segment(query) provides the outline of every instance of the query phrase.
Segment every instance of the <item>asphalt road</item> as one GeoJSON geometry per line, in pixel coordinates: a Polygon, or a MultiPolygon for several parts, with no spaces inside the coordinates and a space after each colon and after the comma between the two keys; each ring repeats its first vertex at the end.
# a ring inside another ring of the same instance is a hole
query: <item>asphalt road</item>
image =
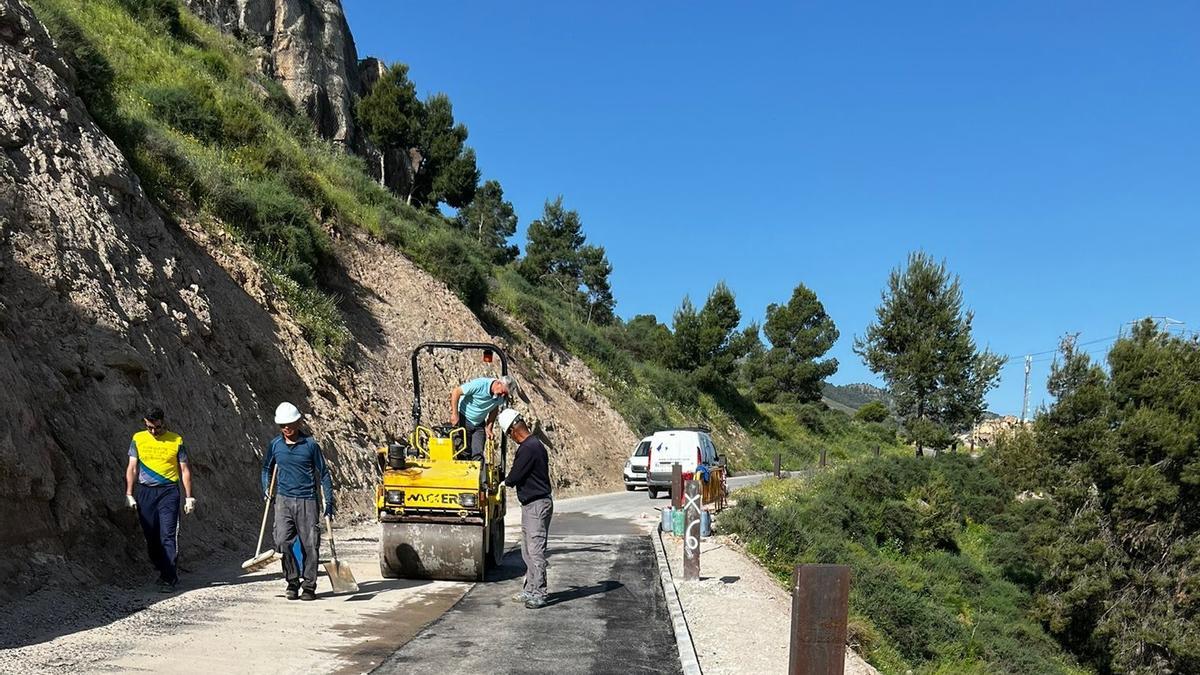
{"type": "MultiPolygon", "coordinates": [[[[416,668],[437,673],[503,672],[508,673],[680,673],[677,650],[648,533],[659,521],[659,511],[670,499],[650,500],[644,490],[559,500],[556,504],[548,545],[550,595],[545,609],[529,610],[509,598],[521,590],[524,568],[519,549],[519,505],[512,504],[506,521],[510,547],[502,565],[485,583],[475,585],[455,606],[384,661],[374,673],[410,672],[416,668]]],[[[758,481],[760,476],[732,478],[731,489],[758,481]]]]}

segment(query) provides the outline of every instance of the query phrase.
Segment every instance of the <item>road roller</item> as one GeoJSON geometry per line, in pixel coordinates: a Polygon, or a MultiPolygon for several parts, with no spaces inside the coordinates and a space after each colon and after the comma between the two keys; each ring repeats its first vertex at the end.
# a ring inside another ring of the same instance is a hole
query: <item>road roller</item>
{"type": "Polygon", "coordinates": [[[466,430],[448,423],[426,426],[422,422],[419,356],[445,350],[481,353],[484,364],[499,360],[500,375],[508,375],[507,355],[495,344],[456,342],[426,342],[412,351],[413,429],[407,438],[377,450],[382,479],[377,488],[376,503],[380,527],[380,570],[384,578],[414,578],[444,580],[483,580],[487,567],[500,565],[504,544],[505,488],[502,482],[506,471],[507,442],[501,433],[499,443],[489,438],[481,461],[472,460],[466,430]]]}

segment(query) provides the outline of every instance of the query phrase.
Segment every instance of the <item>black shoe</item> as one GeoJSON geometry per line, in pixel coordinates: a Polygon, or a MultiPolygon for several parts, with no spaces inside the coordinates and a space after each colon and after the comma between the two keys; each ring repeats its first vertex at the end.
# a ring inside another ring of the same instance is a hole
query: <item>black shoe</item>
{"type": "Polygon", "coordinates": [[[294,600],[298,599],[299,595],[299,590],[296,588],[288,588],[285,595],[287,600],[294,600]]]}
{"type": "Polygon", "coordinates": [[[547,603],[544,596],[532,596],[525,601],[525,608],[530,609],[539,609],[545,607],[547,603]]]}
{"type": "Polygon", "coordinates": [[[178,580],[170,581],[163,580],[158,583],[158,592],[166,594],[172,593],[175,591],[178,580]]]}
{"type": "Polygon", "coordinates": [[[300,594],[300,599],[306,601],[311,601],[316,599],[315,591],[311,589],[304,589],[301,595],[300,594]]]}

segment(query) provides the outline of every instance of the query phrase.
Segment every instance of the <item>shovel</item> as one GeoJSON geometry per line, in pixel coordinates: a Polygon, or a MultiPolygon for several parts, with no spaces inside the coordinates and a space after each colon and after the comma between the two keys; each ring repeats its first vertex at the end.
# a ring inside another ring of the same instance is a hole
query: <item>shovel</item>
{"type": "Polygon", "coordinates": [[[332,561],[324,562],[323,566],[335,593],[358,593],[359,587],[348,563],[339,561],[336,552],[333,533],[332,521],[330,516],[324,516],[329,534],[330,546],[332,561]]]}
{"type": "Polygon", "coordinates": [[[255,556],[242,563],[242,568],[247,571],[255,571],[261,569],[276,559],[277,552],[273,549],[266,551],[261,550],[275,486],[278,464],[273,470],[263,515],[262,523],[255,556]]]}

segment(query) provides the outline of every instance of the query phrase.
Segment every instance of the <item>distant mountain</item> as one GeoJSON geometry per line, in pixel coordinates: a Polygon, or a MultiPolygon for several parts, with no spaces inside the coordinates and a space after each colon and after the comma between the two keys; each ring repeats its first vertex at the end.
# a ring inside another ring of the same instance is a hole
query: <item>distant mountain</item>
{"type": "Polygon", "coordinates": [[[880,401],[890,405],[890,394],[885,389],[864,383],[858,383],[843,385],[833,385],[826,382],[823,386],[822,395],[827,405],[833,408],[849,409],[849,411],[853,411],[872,401],[880,401]]]}

